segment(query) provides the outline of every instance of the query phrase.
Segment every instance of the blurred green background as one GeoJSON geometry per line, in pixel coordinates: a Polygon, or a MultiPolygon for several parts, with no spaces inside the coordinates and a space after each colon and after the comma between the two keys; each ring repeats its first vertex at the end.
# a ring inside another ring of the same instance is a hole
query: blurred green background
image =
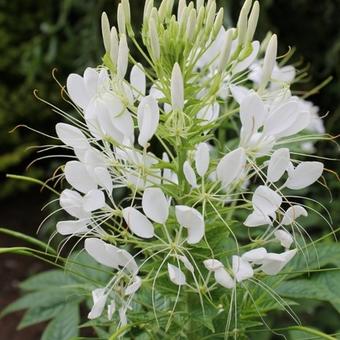
{"type": "MultiPolygon", "coordinates": [[[[39,223],[48,213],[39,211],[44,203],[48,201],[49,195],[38,188],[19,181],[5,179],[6,172],[34,176],[44,180],[51,176],[54,167],[51,160],[44,160],[26,170],[26,166],[37,157],[36,150],[27,147],[51,143],[49,139],[23,128],[8,132],[18,125],[25,125],[54,135],[54,124],[61,118],[47,106],[33,96],[33,90],[38,89],[39,96],[59,107],[64,107],[59,87],[52,76],[52,70],[56,69],[55,75],[63,85],[69,72],[82,72],[85,67],[99,65],[103,51],[100,33],[100,15],[104,9],[109,15],[111,23],[115,24],[115,15],[118,1],[105,0],[0,0],[0,171],[2,177],[0,195],[1,225],[35,235],[39,223]]],[[[319,106],[321,115],[329,114],[325,119],[326,131],[334,136],[339,133],[340,115],[340,0],[313,1],[309,0],[260,0],[261,15],[256,38],[263,39],[268,29],[278,34],[281,54],[288,50],[288,46],[297,47],[293,60],[309,70],[310,77],[299,89],[311,89],[329,76],[333,76],[333,81],[310,99],[319,106]]],[[[0,309],[18,295],[16,287],[20,280],[45,268],[31,260],[12,256],[1,257],[0,276],[8,278],[0,283],[0,309]]],[[[339,226],[340,217],[336,211],[340,209],[339,182],[333,174],[327,176],[328,185],[333,194],[333,201],[328,191],[319,186],[310,195],[322,201],[333,213],[335,227],[339,226]]],[[[306,317],[310,322],[315,322],[326,331],[340,325],[339,317],[330,306],[323,304],[309,307],[306,317]]],[[[37,339],[43,326],[13,335],[20,314],[0,320],[1,339],[24,339],[37,339]]],[[[227,24],[236,22],[242,1],[231,0],[217,2],[226,9],[225,19],[227,24]]],[[[318,155],[334,158],[339,154],[337,144],[330,142],[321,142],[316,145],[318,155]]],[[[136,28],[140,27],[144,0],[131,0],[132,20],[136,28]]],[[[309,222],[311,234],[319,235],[330,230],[318,216],[313,216],[309,222]]],[[[1,235],[0,246],[16,245],[15,241],[1,235]]],[[[326,167],[338,173],[338,162],[326,161],[326,167]]],[[[49,237],[43,231],[39,237],[49,237]]]]}

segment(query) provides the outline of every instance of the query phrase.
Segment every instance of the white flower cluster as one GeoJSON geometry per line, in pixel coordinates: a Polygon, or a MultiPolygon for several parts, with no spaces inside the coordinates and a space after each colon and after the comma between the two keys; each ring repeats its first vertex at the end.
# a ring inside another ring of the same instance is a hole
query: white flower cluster
{"type": "Polygon", "coordinates": [[[74,151],[75,158],[64,165],[64,177],[72,189],[65,189],[60,195],[60,206],[73,218],[57,223],[57,231],[63,235],[85,237],[85,250],[97,261],[117,272],[105,287],[93,290],[93,306],[88,318],[99,317],[106,306],[110,320],[117,307],[121,324],[127,323],[126,313],[131,306],[133,297],[143,283],[143,265],[160,255],[162,260],[155,276],[167,265],[169,279],[175,284],[197,292],[213,290],[217,284],[229,289],[257,275],[277,275],[297,252],[294,234],[300,227],[297,218],[308,215],[306,209],[284,196],[283,190],[300,190],[316,182],[323,172],[323,163],[292,160],[287,144],[299,141],[298,134],[309,129],[316,115],[313,105],[290,93],[290,84],[294,82],[296,72],[294,67],[277,64],[277,36],[273,35],[261,45],[253,38],[259,14],[259,3],[247,0],[242,8],[236,28],[225,29],[222,25],[223,11],[216,12],[215,0],[197,2],[196,6],[179,1],[177,16],[172,15],[173,1],[163,0],[159,8],[154,8],[152,0],[146,0],[142,36],[145,50],[136,41],[131,27],[129,2],[125,0],[118,7],[118,29],[111,27],[105,12],[102,17],[102,29],[105,49],[104,64],[97,68],[87,68],[83,75],[71,74],[67,80],[67,92],[78,114],[77,118],[67,114],[70,123],[57,123],[56,131],[65,148],[74,151]],[[248,250],[242,254],[235,248],[230,265],[228,257],[215,258],[214,251],[204,260],[196,258],[192,251],[199,242],[209,245],[208,231],[214,227],[214,218],[225,225],[225,233],[219,237],[232,238],[238,232],[229,225],[228,215],[220,212],[224,207],[251,212],[236,228],[267,226],[263,236],[245,245],[248,250]],[[224,123],[232,121],[237,127],[237,139],[219,149],[214,134],[224,123]],[[129,51],[128,36],[148,62],[148,68],[135,62],[129,51]],[[115,191],[126,187],[125,198],[118,202],[115,191]],[[268,251],[279,242],[285,250],[281,254],[268,251]],[[160,156],[150,151],[153,145],[161,149],[160,156]],[[130,61],[133,65],[127,78],[130,61]]]}

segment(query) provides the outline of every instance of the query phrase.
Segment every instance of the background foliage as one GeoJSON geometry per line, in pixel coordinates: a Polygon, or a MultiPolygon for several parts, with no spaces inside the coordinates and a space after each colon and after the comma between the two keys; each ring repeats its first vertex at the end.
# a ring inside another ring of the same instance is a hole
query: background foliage
{"type": "MultiPolygon", "coordinates": [[[[46,144],[49,140],[25,129],[18,129],[9,134],[10,130],[18,124],[25,124],[48,133],[54,134],[54,125],[58,118],[48,107],[33,96],[33,89],[39,89],[39,96],[60,107],[64,107],[59,88],[52,76],[52,69],[57,68],[56,76],[63,85],[69,72],[80,72],[87,66],[93,66],[99,63],[103,50],[99,29],[100,15],[104,9],[109,13],[111,23],[115,22],[117,1],[99,0],[24,0],[0,0],[0,154],[0,170],[3,176],[7,172],[23,173],[27,164],[36,157],[33,149],[27,150],[28,146],[46,144]]],[[[285,53],[290,45],[296,47],[296,52],[293,60],[302,67],[307,67],[311,78],[302,86],[308,90],[319,84],[328,76],[333,75],[333,81],[310,99],[319,106],[321,115],[329,113],[325,121],[327,131],[333,135],[339,134],[340,114],[340,32],[338,21],[340,10],[340,0],[325,0],[321,1],[299,0],[292,1],[278,0],[261,0],[261,15],[257,37],[262,40],[268,30],[278,33],[281,53],[285,53]]],[[[326,277],[327,283],[322,290],[310,291],[310,297],[305,289],[299,289],[299,279],[280,287],[283,293],[289,291],[287,296],[313,300],[304,303],[303,315],[307,323],[318,327],[326,332],[336,332],[340,326],[339,307],[338,281],[331,274],[326,277]]],[[[26,215],[24,228],[31,233],[35,233],[37,216],[30,217],[31,206],[38,203],[30,198],[38,192],[19,181],[2,181],[0,195],[3,207],[20,202],[16,209],[26,215]],[[18,200],[19,195],[27,199],[18,200]]],[[[330,205],[330,196],[327,190],[315,191],[311,193],[329,207],[333,207],[334,227],[340,226],[340,217],[335,212],[335,207],[340,207],[339,182],[331,173],[327,178],[328,184],[333,194],[333,200],[330,205]]],[[[238,13],[243,1],[234,0],[222,1],[218,2],[226,8],[226,21],[235,22],[238,13]]],[[[329,231],[327,227],[320,217],[314,216],[309,219],[309,226],[312,234],[317,237],[329,231]]],[[[43,161],[29,169],[27,173],[46,179],[50,174],[51,162],[43,161]]],[[[317,144],[318,154],[333,158],[338,155],[338,147],[333,143],[324,142],[317,144]]],[[[130,0],[132,11],[132,22],[139,28],[142,15],[143,0],[130,0]]],[[[8,212],[3,211],[5,221],[10,221],[14,227],[19,224],[17,215],[7,216],[8,212]]],[[[312,288],[322,283],[317,275],[311,275],[310,282],[312,288]]],[[[326,167],[338,172],[338,162],[327,161],[326,167]]],[[[75,310],[80,302],[79,298],[68,302],[75,310]]],[[[302,335],[297,331],[292,332],[291,339],[302,339],[302,335]]],[[[20,287],[25,291],[31,291],[29,280],[20,287]]],[[[29,325],[33,322],[24,318],[21,322],[21,327],[29,325]]],[[[45,318],[38,321],[54,318],[45,310],[45,318]]],[[[340,261],[338,257],[332,264],[340,265],[340,261]]],[[[73,278],[65,278],[67,282],[73,278]]],[[[56,276],[62,274],[54,272],[56,276]]],[[[50,323],[50,328],[55,327],[50,323]]]]}

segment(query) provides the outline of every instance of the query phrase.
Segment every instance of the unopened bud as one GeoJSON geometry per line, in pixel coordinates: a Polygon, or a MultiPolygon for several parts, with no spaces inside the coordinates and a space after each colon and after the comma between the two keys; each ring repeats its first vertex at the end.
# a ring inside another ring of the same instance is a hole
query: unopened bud
{"type": "Polygon", "coordinates": [[[228,29],[224,34],[223,44],[223,48],[221,53],[219,57],[219,64],[218,68],[219,72],[223,72],[225,69],[229,59],[231,51],[232,39],[234,31],[234,29],[228,29]]]}
{"type": "Polygon", "coordinates": [[[240,12],[240,13],[237,25],[238,35],[238,44],[241,45],[245,42],[246,35],[247,31],[247,20],[250,9],[251,8],[252,0],[246,0],[240,12]]]}
{"type": "Polygon", "coordinates": [[[268,44],[265,55],[263,63],[262,74],[260,84],[260,88],[263,89],[265,88],[267,84],[271,77],[272,72],[275,65],[277,54],[277,35],[273,34],[268,44]]]}
{"type": "Polygon", "coordinates": [[[219,32],[221,28],[223,23],[224,13],[224,9],[222,8],[221,7],[215,19],[214,25],[213,28],[213,36],[216,37],[219,32]]]}
{"type": "Polygon", "coordinates": [[[184,106],[184,86],[182,73],[180,67],[178,63],[175,63],[175,64],[172,71],[171,80],[171,97],[172,109],[175,110],[182,110],[184,106]]]}
{"type": "Polygon", "coordinates": [[[124,16],[125,18],[125,22],[126,26],[131,26],[131,20],[130,7],[129,0],[122,0],[121,2],[123,9],[124,16]]]}
{"type": "Polygon", "coordinates": [[[124,11],[121,2],[118,6],[117,13],[117,18],[118,30],[120,35],[125,34],[126,34],[125,19],[124,11]]]}
{"type": "Polygon", "coordinates": [[[158,34],[155,20],[152,16],[149,22],[149,33],[151,52],[152,56],[154,60],[158,60],[160,57],[160,46],[158,34]]]}
{"type": "Polygon", "coordinates": [[[186,7],[186,0],[179,0],[178,6],[177,17],[178,21],[180,21],[184,10],[186,7]]]}
{"type": "Polygon", "coordinates": [[[125,75],[127,70],[128,62],[129,50],[127,42],[126,35],[122,34],[120,37],[119,45],[118,49],[117,66],[117,73],[120,77],[124,78],[125,75]]]}
{"type": "Polygon", "coordinates": [[[143,19],[144,22],[148,22],[149,18],[150,18],[151,12],[154,6],[154,1],[152,0],[146,0],[144,8],[143,19]]]}
{"type": "Polygon", "coordinates": [[[206,20],[205,24],[206,34],[210,34],[211,33],[211,29],[213,25],[214,20],[216,12],[216,5],[215,1],[213,1],[208,5],[207,9],[207,13],[206,20]]]}
{"type": "Polygon", "coordinates": [[[248,21],[248,26],[246,36],[246,41],[248,42],[252,41],[257,25],[259,16],[260,6],[258,1],[255,1],[248,21]]]}
{"type": "Polygon", "coordinates": [[[188,40],[191,41],[193,37],[195,32],[196,22],[196,11],[193,7],[193,9],[191,9],[189,17],[186,28],[186,32],[188,40]]]}
{"type": "Polygon", "coordinates": [[[118,39],[118,35],[117,31],[115,27],[113,27],[111,28],[110,37],[110,56],[111,60],[115,66],[117,66],[118,52],[119,44],[118,39]]]}
{"type": "Polygon", "coordinates": [[[204,4],[204,0],[196,0],[196,8],[198,12],[200,9],[204,4]]]}
{"type": "Polygon", "coordinates": [[[195,32],[196,36],[202,29],[202,26],[204,21],[205,13],[205,7],[203,6],[201,6],[198,12],[196,23],[196,27],[195,32]]]}
{"type": "Polygon", "coordinates": [[[105,50],[108,54],[110,51],[110,26],[108,18],[106,13],[104,12],[103,11],[101,18],[101,26],[103,41],[105,49],[105,50]]]}

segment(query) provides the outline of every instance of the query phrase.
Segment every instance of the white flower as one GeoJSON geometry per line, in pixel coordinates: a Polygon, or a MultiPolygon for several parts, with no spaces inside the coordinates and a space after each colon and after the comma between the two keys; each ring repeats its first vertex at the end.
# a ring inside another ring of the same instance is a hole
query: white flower
{"type": "Polygon", "coordinates": [[[146,88],[146,79],[144,70],[143,66],[139,63],[138,63],[132,67],[130,75],[130,83],[132,88],[132,92],[135,99],[139,99],[141,97],[145,96],[146,88]]]}
{"type": "Polygon", "coordinates": [[[241,256],[242,258],[243,259],[254,264],[261,264],[267,254],[267,250],[265,248],[261,247],[249,251],[245,253],[241,256]]]}
{"type": "Polygon", "coordinates": [[[142,281],[140,277],[138,276],[134,276],[133,279],[132,283],[128,285],[125,289],[124,293],[126,296],[134,294],[141,286],[142,285],[142,281]]]}
{"type": "Polygon", "coordinates": [[[260,185],[255,191],[253,195],[252,202],[254,209],[255,210],[260,212],[268,216],[273,216],[273,215],[277,210],[280,206],[282,202],[282,197],[277,193],[268,187],[263,185],[260,185]]]}

